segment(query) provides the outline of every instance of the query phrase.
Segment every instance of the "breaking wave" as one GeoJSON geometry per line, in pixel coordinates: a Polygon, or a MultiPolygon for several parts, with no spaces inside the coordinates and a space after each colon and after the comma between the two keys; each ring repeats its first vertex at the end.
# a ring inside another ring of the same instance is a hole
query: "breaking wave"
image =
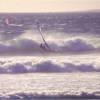
{"type": "MultiPolygon", "coordinates": [[[[39,43],[33,40],[29,39],[20,39],[18,40],[14,40],[10,42],[7,44],[0,43],[0,53],[1,55],[5,55],[10,54],[11,56],[11,54],[15,55],[13,54],[17,55],[20,54],[22,55],[35,54],[33,53],[37,54],[45,52],[44,53],[47,51],[42,48],[41,47],[39,43]]],[[[55,53],[59,52],[60,53],[65,53],[70,52],[75,53],[93,51],[97,49],[93,44],[89,43],[82,39],[77,39],[79,38],[67,41],[62,42],[64,43],[58,43],[60,42],[56,43],[51,41],[51,43],[49,40],[48,44],[52,51],[56,52],[55,53]]]]}
{"type": "Polygon", "coordinates": [[[100,72],[100,67],[97,66],[92,64],[83,64],[85,63],[81,64],[77,64],[64,62],[60,63],[55,62],[47,60],[48,61],[37,62],[39,63],[34,64],[31,62],[20,63],[16,62],[17,63],[9,62],[0,62],[0,73],[10,73],[14,74],[19,73],[29,73],[42,72],[47,73],[47,72],[51,73],[55,72],[59,73],[60,72],[71,72],[69,73],[74,72],[100,72]]]}
{"type": "Polygon", "coordinates": [[[56,100],[60,99],[58,100],[63,99],[70,99],[68,98],[73,99],[100,99],[100,95],[96,95],[96,93],[91,93],[91,94],[87,92],[81,92],[80,94],[76,94],[72,95],[74,94],[59,93],[48,94],[48,95],[45,93],[40,94],[34,93],[35,94],[29,93],[19,93],[11,94],[4,96],[0,95],[0,99],[12,100],[19,99],[24,100],[28,99],[26,100],[30,99],[34,100],[33,99],[37,100],[37,99],[41,100],[46,99],[47,100],[48,99],[49,100],[54,99],[58,99],[56,100]]]}

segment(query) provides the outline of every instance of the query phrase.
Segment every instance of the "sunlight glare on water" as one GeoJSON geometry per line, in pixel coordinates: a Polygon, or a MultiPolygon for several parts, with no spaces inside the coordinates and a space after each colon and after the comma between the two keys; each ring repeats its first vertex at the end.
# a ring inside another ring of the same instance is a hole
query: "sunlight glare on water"
{"type": "Polygon", "coordinates": [[[31,74],[13,75],[0,75],[0,81],[1,79],[0,86],[0,94],[5,95],[17,93],[29,93],[38,94],[53,95],[57,95],[62,94],[67,95],[65,94],[78,95],[82,93],[82,92],[91,93],[99,93],[100,91],[100,74],[94,73],[69,73],[63,73],[59,74],[55,73],[50,74],[44,73],[45,74],[39,73],[33,73],[35,74],[31,74]]]}

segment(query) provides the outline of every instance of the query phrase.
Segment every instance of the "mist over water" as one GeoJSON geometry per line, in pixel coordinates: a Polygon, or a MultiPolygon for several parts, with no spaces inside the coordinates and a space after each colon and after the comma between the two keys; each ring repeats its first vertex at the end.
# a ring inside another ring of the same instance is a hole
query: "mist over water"
{"type": "Polygon", "coordinates": [[[20,98],[18,99],[25,98],[32,98],[40,96],[40,98],[47,96],[56,96],[61,97],[74,95],[75,96],[89,97],[94,97],[98,95],[100,98],[100,92],[99,88],[100,80],[99,76],[100,72],[100,37],[99,39],[100,33],[100,13],[96,12],[91,12],[87,13],[83,12],[84,13],[51,13],[25,14],[26,13],[21,14],[15,13],[17,14],[0,14],[0,81],[1,79],[0,86],[0,97],[5,99],[20,98]],[[37,21],[41,27],[41,32],[46,42],[49,47],[49,49],[44,45],[46,45],[39,31],[39,26],[38,28],[37,21]]]}

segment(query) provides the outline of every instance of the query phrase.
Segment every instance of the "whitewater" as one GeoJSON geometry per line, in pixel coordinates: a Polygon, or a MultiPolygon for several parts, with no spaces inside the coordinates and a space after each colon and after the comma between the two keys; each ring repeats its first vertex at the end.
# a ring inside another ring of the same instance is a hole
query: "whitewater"
{"type": "Polygon", "coordinates": [[[66,96],[66,100],[68,95],[73,96],[73,95],[77,96],[81,96],[83,94],[81,93],[86,93],[85,95],[87,99],[88,97],[88,95],[95,96],[100,96],[100,90],[99,92],[100,86],[100,74],[98,73],[31,73],[33,74],[28,74],[8,75],[3,75],[5,74],[0,75],[0,81],[1,79],[0,86],[0,96],[1,98],[16,99],[28,99],[41,96],[41,99],[46,96],[50,97],[59,97],[58,99],[64,96],[66,96]]]}
{"type": "Polygon", "coordinates": [[[47,97],[48,99],[53,98],[64,98],[62,97],[68,98],[72,98],[73,96],[83,98],[81,97],[89,98],[93,98],[96,96],[100,96],[100,71],[100,59],[99,55],[94,55],[76,55],[62,56],[58,56],[54,57],[48,56],[43,57],[43,56],[38,57],[37,55],[36,57],[30,56],[25,56],[5,57],[1,57],[0,60],[0,97],[6,99],[15,99],[15,98],[19,99],[23,99],[28,98],[26,99],[39,98],[43,98],[47,97]],[[87,96],[91,95],[90,96],[90,97],[87,96]]]}
{"type": "Polygon", "coordinates": [[[9,14],[10,17],[8,19],[6,14],[0,14],[0,100],[13,100],[17,99],[26,100],[34,100],[55,99],[61,100],[63,99],[80,98],[90,99],[88,98],[96,99],[100,99],[100,37],[100,13],[96,12],[78,12],[73,13],[21,13],[17,13],[9,14]],[[46,42],[49,46],[52,51],[41,48],[41,43],[44,47],[45,44],[38,31],[36,21],[39,21],[41,28],[41,32],[46,42]],[[8,21],[5,23],[5,19],[8,21]]]}

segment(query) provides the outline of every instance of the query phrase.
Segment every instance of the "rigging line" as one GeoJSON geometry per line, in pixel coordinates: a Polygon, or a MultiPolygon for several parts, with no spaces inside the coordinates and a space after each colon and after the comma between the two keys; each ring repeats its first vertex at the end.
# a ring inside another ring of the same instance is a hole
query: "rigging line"
{"type": "Polygon", "coordinates": [[[39,26],[38,30],[39,28],[39,32],[41,36],[43,41],[48,49],[50,49],[50,48],[45,39],[44,38],[43,34],[42,33],[40,25],[39,26]]]}

